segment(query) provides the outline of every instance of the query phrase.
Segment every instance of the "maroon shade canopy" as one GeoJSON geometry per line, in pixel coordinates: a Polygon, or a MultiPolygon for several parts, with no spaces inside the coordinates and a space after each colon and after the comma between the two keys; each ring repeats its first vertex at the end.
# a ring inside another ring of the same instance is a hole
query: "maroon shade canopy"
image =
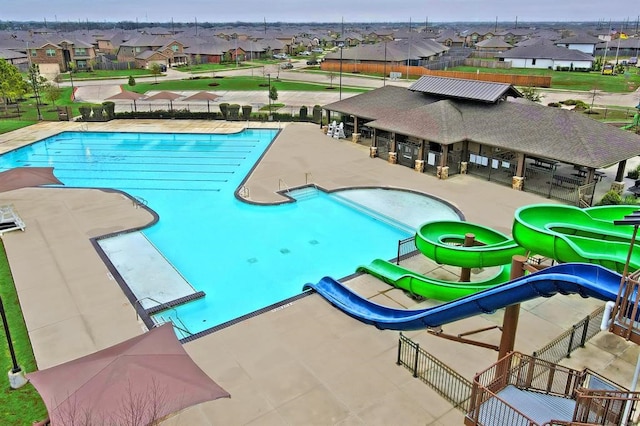
{"type": "Polygon", "coordinates": [[[16,167],[0,173],[0,192],[3,192],[26,187],[30,187],[51,184],[64,184],[56,178],[53,173],[53,167],[16,167]]]}
{"type": "Polygon", "coordinates": [[[87,356],[40,371],[28,374],[28,378],[40,394],[47,408],[52,425],[57,426],[76,424],[133,424],[129,418],[136,416],[136,424],[145,425],[192,405],[230,395],[203,372],[193,361],[176,338],[172,325],[167,323],[146,333],[87,356]]]}
{"type": "Polygon", "coordinates": [[[124,90],[121,91],[121,92],[108,98],[105,99],[108,100],[138,100],[145,97],[145,95],[135,92],[124,90]]]}
{"type": "Polygon", "coordinates": [[[221,97],[221,95],[219,95],[205,91],[200,91],[184,99],[183,101],[201,100],[212,101],[213,101],[221,97]]]}
{"type": "Polygon", "coordinates": [[[160,92],[159,92],[154,95],[150,96],[145,99],[146,101],[157,100],[168,100],[170,104],[170,109],[172,112],[173,108],[173,104],[172,104],[174,100],[179,98],[183,96],[181,95],[167,91],[162,91],[160,92]]]}
{"type": "Polygon", "coordinates": [[[184,101],[201,100],[206,100],[207,102],[207,111],[210,112],[210,101],[213,101],[221,97],[221,95],[219,95],[205,91],[200,91],[182,100],[184,101]]]}

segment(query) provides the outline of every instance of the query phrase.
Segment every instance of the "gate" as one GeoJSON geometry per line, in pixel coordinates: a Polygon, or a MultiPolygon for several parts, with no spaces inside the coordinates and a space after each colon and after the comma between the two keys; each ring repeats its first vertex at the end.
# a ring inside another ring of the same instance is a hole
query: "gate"
{"type": "Polygon", "coordinates": [[[449,168],[449,176],[455,175],[460,173],[460,169],[462,160],[462,151],[449,151],[447,157],[447,165],[449,168]]]}
{"type": "Polygon", "coordinates": [[[437,172],[437,168],[440,163],[442,154],[440,152],[432,151],[428,151],[425,156],[424,169],[424,173],[429,173],[435,175],[437,172]]]}
{"type": "Polygon", "coordinates": [[[388,132],[377,131],[375,134],[375,145],[377,148],[377,156],[386,160],[388,160],[390,144],[391,144],[390,135],[388,132]]]}
{"type": "Polygon", "coordinates": [[[399,142],[397,149],[397,159],[399,164],[404,166],[413,168],[418,157],[419,151],[419,145],[408,142],[399,142]]]}
{"type": "Polygon", "coordinates": [[[502,183],[507,185],[511,185],[513,176],[515,175],[516,169],[516,164],[511,161],[496,157],[485,156],[471,153],[469,158],[467,172],[473,175],[479,176],[487,180],[502,183]]]}

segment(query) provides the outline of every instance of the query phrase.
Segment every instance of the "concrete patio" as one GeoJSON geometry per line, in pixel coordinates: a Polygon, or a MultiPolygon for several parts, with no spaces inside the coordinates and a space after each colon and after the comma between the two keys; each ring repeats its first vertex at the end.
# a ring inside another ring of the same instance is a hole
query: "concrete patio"
{"type": "MultiPolygon", "coordinates": [[[[185,348],[201,368],[231,394],[231,398],[200,404],[165,420],[166,425],[359,425],[443,425],[462,424],[463,414],[396,363],[398,332],[381,331],[352,319],[314,294],[185,344],[185,348]]],[[[0,194],[0,204],[12,203],[26,224],[26,230],[7,233],[3,238],[39,368],[45,368],[91,353],[143,332],[134,310],[95,251],[88,238],[146,226],[154,221],[150,212],[137,207],[125,194],[101,190],[28,188],[0,194]]],[[[464,212],[466,219],[509,234],[515,210],[522,205],[551,202],[547,199],[465,175],[443,180],[368,156],[368,148],[347,141],[327,138],[315,124],[250,123],[252,127],[282,127],[282,132],[247,181],[248,197],[255,202],[271,202],[283,199],[277,192],[281,180],[291,188],[310,182],[327,189],[361,186],[378,186],[411,189],[445,199],[464,212]]],[[[601,305],[600,301],[572,296],[559,296],[523,303],[515,349],[528,354],[542,346],[601,305]]],[[[241,130],[246,123],[168,120],[117,120],[105,123],[43,123],[0,136],[0,154],[62,131],[208,132],[235,132],[241,130]]],[[[565,363],[578,369],[586,366],[626,387],[630,386],[639,348],[609,333],[601,333],[565,363]]],[[[404,333],[468,379],[495,361],[498,353],[487,349],[454,343],[422,331],[404,333]]],[[[416,301],[365,274],[350,281],[350,285],[380,303],[409,308],[416,306],[416,301]]],[[[446,333],[455,334],[501,323],[502,310],[490,315],[483,315],[444,326],[446,333]]],[[[459,272],[421,259],[413,266],[423,272],[454,275],[459,272]]],[[[494,330],[475,337],[496,344],[500,333],[494,330]]]]}

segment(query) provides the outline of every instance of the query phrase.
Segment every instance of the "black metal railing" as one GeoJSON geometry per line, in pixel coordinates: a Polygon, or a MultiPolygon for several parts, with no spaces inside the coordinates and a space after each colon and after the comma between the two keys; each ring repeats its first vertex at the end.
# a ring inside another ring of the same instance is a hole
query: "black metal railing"
{"type": "Polygon", "coordinates": [[[564,358],[569,358],[572,352],[580,347],[584,347],[585,343],[599,332],[604,310],[604,305],[587,316],[582,320],[572,326],[572,328],[566,331],[542,348],[533,352],[532,356],[544,360],[555,363],[564,358]]]}
{"type": "Polygon", "coordinates": [[[419,378],[445,399],[451,403],[457,408],[465,413],[468,411],[473,383],[465,378],[448,366],[424,350],[420,348],[419,344],[400,333],[398,349],[397,364],[405,367],[411,371],[414,377],[419,378]]]}
{"type": "Polygon", "coordinates": [[[414,236],[398,241],[396,265],[400,265],[400,260],[410,255],[415,254],[418,250],[415,244],[415,236],[414,236]]]}

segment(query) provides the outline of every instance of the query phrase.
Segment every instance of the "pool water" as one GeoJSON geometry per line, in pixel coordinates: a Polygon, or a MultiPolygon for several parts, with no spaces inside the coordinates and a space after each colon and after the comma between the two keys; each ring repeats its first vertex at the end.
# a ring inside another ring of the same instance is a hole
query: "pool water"
{"type": "MultiPolygon", "coordinates": [[[[253,205],[235,199],[234,192],[277,135],[277,130],[246,130],[237,134],[190,134],[66,132],[0,156],[0,170],[21,166],[53,166],[55,175],[67,186],[117,188],[143,200],[160,216],[160,222],[142,232],[195,289],[206,293],[205,297],[177,307],[174,313],[191,333],[199,332],[287,299],[300,293],[305,283],[317,281],[324,276],[343,277],[354,273],[357,266],[368,263],[375,258],[392,259],[396,254],[397,242],[412,235],[415,224],[398,224],[367,213],[367,209],[376,210],[376,196],[351,191],[351,202],[361,202],[363,208],[354,209],[338,195],[318,191],[306,195],[296,202],[277,205],[253,205]]],[[[442,203],[423,205],[412,201],[408,204],[414,216],[417,209],[424,208],[426,219],[458,217],[450,207],[442,203]]],[[[403,205],[395,196],[387,204],[403,205]]],[[[134,289],[136,283],[126,283],[134,289]]]]}

